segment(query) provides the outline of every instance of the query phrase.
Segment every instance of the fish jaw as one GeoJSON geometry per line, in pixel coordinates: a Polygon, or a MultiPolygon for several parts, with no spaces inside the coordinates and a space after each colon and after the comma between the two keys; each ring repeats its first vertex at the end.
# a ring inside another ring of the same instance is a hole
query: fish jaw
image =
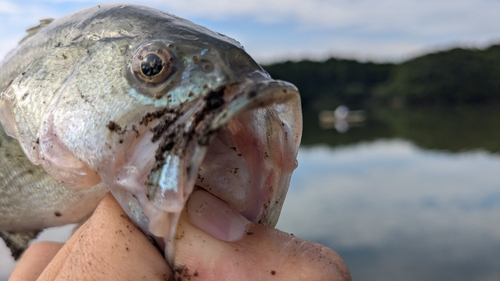
{"type": "Polygon", "coordinates": [[[168,113],[148,124],[148,129],[127,151],[119,166],[114,167],[115,172],[103,173],[103,179],[129,216],[146,232],[154,236],[159,246],[164,247],[167,259],[173,264],[173,242],[178,219],[190,195],[195,188],[202,188],[220,198],[253,222],[271,226],[276,224],[288,187],[291,174],[297,165],[296,158],[302,130],[300,99],[297,89],[287,82],[273,80],[260,74],[257,78],[248,78],[242,82],[229,84],[209,93],[204,97],[185,105],[173,118],[168,113]]]}

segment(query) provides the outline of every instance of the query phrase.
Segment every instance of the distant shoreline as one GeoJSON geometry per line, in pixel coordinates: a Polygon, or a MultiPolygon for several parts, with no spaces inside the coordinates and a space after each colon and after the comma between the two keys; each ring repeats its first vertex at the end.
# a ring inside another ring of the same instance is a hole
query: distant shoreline
{"type": "Polygon", "coordinates": [[[320,62],[306,60],[295,62],[288,61],[264,66],[267,71],[275,78],[292,82],[298,87],[301,93],[303,107],[309,110],[328,110],[333,109],[340,105],[345,105],[354,109],[385,108],[398,108],[438,106],[448,107],[469,105],[492,104],[500,104],[500,45],[493,45],[484,49],[468,49],[458,48],[427,54],[398,64],[390,63],[375,63],[333,58],[320,62]]]}

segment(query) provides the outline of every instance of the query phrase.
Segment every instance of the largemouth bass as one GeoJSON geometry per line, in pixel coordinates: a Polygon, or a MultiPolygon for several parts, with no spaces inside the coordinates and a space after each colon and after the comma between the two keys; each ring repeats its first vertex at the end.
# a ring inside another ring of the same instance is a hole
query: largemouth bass
{"type": "Polygon", "coordinates": [[[237,41],[173,15],[142,6],[113,4],[91,7],[56,20],[44,20],[0,63],[0,120],[4,131],[0,132],[0,234],[17,257],[27,247],[27,243],[43,228],[78,222],[88,217],[107,192],[111,191],[130,218],[164,250],[169,262],[173,262],[173,238],[180,213],[194,188],[202,188],[220,198],[253,222],[271,226],[276,224],[288,187],[291,174],[297,165],[296,158],[302,129],[299,91],[290,83],[274,80],[248,55],[237,41]]]}

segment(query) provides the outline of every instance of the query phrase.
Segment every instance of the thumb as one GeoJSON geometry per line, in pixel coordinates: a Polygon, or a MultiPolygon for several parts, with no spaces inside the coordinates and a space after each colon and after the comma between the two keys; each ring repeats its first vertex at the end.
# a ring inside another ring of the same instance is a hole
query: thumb
{"type": "Polygon", "coordinates": [[[186,209],[182,215],[179,223],[176,238],[176,258],[174,270],[179,277],[189,277],[193,280],[261,280],[315,280],[351,280],[349,272],[343,261],[337,253],[325,246],[304,240],[278,230],[252,223],[224,202],[205,191],[197,190],[191,196],[186,209]]]}

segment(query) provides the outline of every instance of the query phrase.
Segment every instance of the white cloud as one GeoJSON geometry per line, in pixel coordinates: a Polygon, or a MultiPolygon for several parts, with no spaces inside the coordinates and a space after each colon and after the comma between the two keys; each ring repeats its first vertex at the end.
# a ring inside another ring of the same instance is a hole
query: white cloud
{"type": "Polygon", "coordinates": [[[11,2],[0,2],[0,15],[3,14],[10,14],[15,13],[19,11],[18,6],[11,2]]]}
{"type": "MultiPolygon", "coordinates": [[[[424,32],[430,32],[434,29],[443,26],[447,29],[466,30],[474,29],[477,33],[476,27],[487,27],[492,30],[500,20],[500,5],[499,1],[477,0],[454,0],[431,1],[411,0],[397,1],[387,0],[373,1],[365,0],[353,1],[345,0],[335,1],[313,0],[308,1],[294,0],[252,0],[244,1],[216,0],[168,1],[158,0],[130,1],[129,2],[160,7],[168,11],[187,17],[209,18],[219,20],[223,20],[245,16],[267,23],[274,22],[292,22],[298,26],[316,29],[321,28],[340,28],[348,26],[352,26],[371,31],[402,30],[419,33],[424,32]]],[[[45,0],[37,3],[84,3],[89,5],[99,3],[101,1],[91,1],[45,0]]]]}
{"type": "Polygon", "coordinates": [[[447,31],[464,29],[479,32],[478,27],[487,27],[492,30],[500,20],[500,5],[499,1],[473,0],[460,0],[426,1],[416,0],[394,1],[390,0],[372,1],[367,0],[355,1],[344,0],[340,1],[334,1],[312,0],[308,1],[294,0],[252,0],[241,2],[226,0],[217,0],[171,1],[167,2],[153,0],[149,2],[161,5],[187,16],[220,19],[242,16],[249,16],[260,21],[269,22],[282,22],[291,20],[297,25],[315,29],[322,28],[340,28],[348,26],[358,27],[363,30],[372,31],[378,31],[397,30],[413,32],[417,34],[431,32],[436,28],[445,27],[447,31]]]}
{"type": "Polygon", "coordinates": [[[263,61],[276,60],[276,57],[308,58],[324,58],[332,54],[379,61],[398,60],[421,54],[429,49],[446,47],[452,44],[480,47],[500,39],[500,5],[499,1],[475,0],[462,0],[424,1],[416,0],[394,1],[390,0],[372,1],[367,0],[353,1],[331,1],[313,0],[309,1],[289,0],[263,0],[245,1],[244,3],[221,0],[210,1],[198,0],[193,2],[179,1],[167,2],[164,6],[187,17],[211,18],[220,20],[245,16],[258,22],[288,24],[290,29],[296,31],[296,42],[292,43],[288,39],[286,45],[278,45],[281,34],[277,33],[276,40],[271,42],[260,40],[253,34],[251,39],[242,41],[249,51],[263,61]],[[309,33],[318,33],[314,40],[302,39],[309,33]]]}
{"type": "MultiPolygon", "coordinates": [[[[334,1],[314,0],[307,1],[291,0],[253,0],[243,1],[215,0],[172,1],[156,0],[131,0],[127,2],[153,6],[189,19],[206,23],[215,23],[230,30],[238,30],[240,26],[234,26],[234,22],[241,19],[247,20],[243,40],[235,35],[259,61],[269,61],[278,58],[324,58],[332,54],[371,60],[400,60],[433,48],[447,46],[454,44],[480,46],[500,40],[500,2],[485,0],[445,0],[439,1],[423,0],[403,0],[399,1],[385,0],[376,1],[362,0],[355,1],[345,0],[334,1]],[[262,38],[260,34],[264,30],[273,30],[277,26],[287,26],[289,31],[286,35],[277,29],[274,37],[270,40],[262,38]]],[[[62,15],[62,6],[67,10],[75,9],[102,2],[97,0],[88,1],[80,0],[45,0],[41,1],[27,0],[21,10],[16,1],[4,0],[0,6],[0,39],[10,41],[22,38],[25,29],[34,25],[39,18],[62,15]]],[[[4,55],[9,44],[0,47],[0,58],[4,55]]]]}

